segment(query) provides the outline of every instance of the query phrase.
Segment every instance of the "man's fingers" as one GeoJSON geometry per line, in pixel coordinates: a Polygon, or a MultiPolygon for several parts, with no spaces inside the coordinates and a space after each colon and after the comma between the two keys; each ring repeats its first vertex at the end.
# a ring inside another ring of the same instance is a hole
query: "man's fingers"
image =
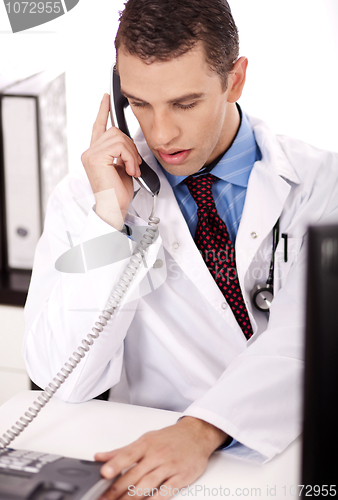
{"type": "Polygon", "coordinates": [[[115,456],[119,451],[117,448],[116,450],[108,452],[99,452],[95,454],[94,458],[96,461],[105,462],[109,460],[115,456]]]}
{"type": "Polygon", "coordinates": [[[182,489],[188,486],[178,475],[176,476],[171,478],[167,480],[163,483],[161,485],[157,492],[155,491],[154,490],[153,497],[155,499],[163,499],[163,497],[167,497],[168,498],[172,497],[176,497],[182,489]]]}
{"type": "Polygon", "coordinates": [[[109,495],[106,492],[105,497],[109,498],[109,500],[113,500],[120,497],[130,490],[130,486],[138,484],[142,479],[144,477],[151,472],[155,468],[150,463],[146,463],[146,460],[141,460],[140,462],[131,467],[117,479],[111,487],[109,495]]]}
{"type": "MultiPolygon", "coordinates": [[[[148,432],[132,444],[120,449],[116,455],[110,458],[101,469],[102,476],[110,478],[123,474],[116,481],[110,490],[103,497],[112,500],[119,500],[133,496],[140,498],[146,498],[157,493],[151,488],[168,488],[169,492],[165,491],[165,496],[175,496],[177,490],[193,483],[203,472],[206,468],[211,451],[218,440],[210,447],[209,439],[201,439],[201,425],[193,423],[186,416],[187,420],[157,431],[148,432]],[[176,489],[174,495],[170,489],[176,489]]],[[[162,491],[159,498],[164,495],[162,491]]],[[[107,458],[106,454],[101,458],[107,458]]]]}
{"type": "MultiPolygon", "coordinates": [[[[124,166],[129,176],[139,176],[140,172],[139,165],[143,162],[132,140],[117,129],[113,127],[108,130],[96,140],[95,145],[94,143],[88,151],[91,152],[91,156],[95,157],[95,161],[97,164],[97,158],[98,154],[101,156],[105,155],[106,158],[111,157],[116,159],[112,162],[116,165],[124,166]]],[[[84,155],[88,155],[86,151],[84,155]]]]}
{"type": "Polygon", "coordinates": [[[109,94],[104,94],[103,98],[101,102],[98,114],[95,122],[93,126],[91,141],[90,145],[93,145],[104,133],[106,131],[109,113],[109,94]]]}
{"type": "Polygon", "coordinates": [[[123,451],[119,450],[119,453],[111,458],[102,466],[101,470],[101,474],[106,478],[110,479],[116,476],[126,469],[142,459],[144,455],[144,450],[139,447],[132,447],[127,446],[123,451]]]}

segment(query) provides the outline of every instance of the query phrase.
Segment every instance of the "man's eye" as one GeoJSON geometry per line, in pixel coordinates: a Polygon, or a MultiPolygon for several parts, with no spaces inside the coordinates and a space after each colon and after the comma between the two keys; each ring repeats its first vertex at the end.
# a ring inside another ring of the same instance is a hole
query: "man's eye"
{"type": "Polygon", "coordinates": [[[194,108],[196,106],[196,102],[188,104],[183,104],[177,103],[176,105],[179,109],[186,110],[194,108]]]}
{"type": "Polygon", "coordinates": [[[130,102],[130,105],[136,107],[145,107],[146,105],[146,103],[140,102],[130,102]]]}

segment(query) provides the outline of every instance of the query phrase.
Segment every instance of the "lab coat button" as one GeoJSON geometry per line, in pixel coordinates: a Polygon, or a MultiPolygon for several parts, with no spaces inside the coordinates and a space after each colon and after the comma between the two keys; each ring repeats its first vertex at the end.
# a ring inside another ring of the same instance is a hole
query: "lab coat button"
{"type": "Polygon", "coordinates": [[[258,235],[256,232],[252,232],[251,235],[252,238],[255,239],[259,236],[258,235]]]}
{"type": "Polygon", "coordinates": [[[178,242],[174,242],[172,245],[172,246],[174,249],[178,249],[179,247],[179,243],[178,242]]]}
{"type": "Polygon", "coordinates": [[[223,302],[222,304],[222,308],[225,309],[227,309],[228,305],[226,302],[223,302]]]}

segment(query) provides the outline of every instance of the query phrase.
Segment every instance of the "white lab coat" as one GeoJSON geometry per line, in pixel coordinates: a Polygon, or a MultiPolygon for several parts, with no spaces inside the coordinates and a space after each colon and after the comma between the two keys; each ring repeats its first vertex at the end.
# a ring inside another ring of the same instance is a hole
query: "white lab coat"
{"type": "MultiPolygon", "coordinates": [[[[177,411],[206,420],[223,430],[245,445],[270,458],[284,450],[300,433],[302,424],[301,407],[303,356],[304,296],[304,277],[306,254],[306,235],[308,223],[338,222],[338,154],[321,151],[294,139],[275,136],[262,121],[250,118],[263,159],[255,164],[250,177],[244,209],[236,241],[237,270],[255,335],[247,341],[197,250],[170,186],[142,138],[137,142],[140,152],[160,176],[161,186],[156,212],[161,221],[159,225],[160,236],[152,246],[124,304],[106,327],[86,357],[57,393],[58,397],[71,402],[85,401],[113,386],[112,397],[116,400],[177,411]],[[288,262],[284,262],[284,241],[281,237],[276,253],[275,296],[269,315],[253,309],[249,294],[254,285],[266,281],[271,258],[272,244],[272,229],[280,215],[280,233],[288,233],[288,262]]],[[[43,234],[37,247],[32,280],[25,311],[26,327],[23,351],[30,377],[41,387],[45,387],[93,326],[120,276],[128,258],[83,273],[66,273],[55,270],[55,260],[71,247],[115,231],[95,214],[93,195],[86,175],[69,176],[60,183],[50,200],[43,234]]],[[[133,200],[127,222],[131,228],[145,224],[151,212],[152,198],[141,189],[133,200]]],[[[124,236],[129,246],[131,240],[124,236]]]]}

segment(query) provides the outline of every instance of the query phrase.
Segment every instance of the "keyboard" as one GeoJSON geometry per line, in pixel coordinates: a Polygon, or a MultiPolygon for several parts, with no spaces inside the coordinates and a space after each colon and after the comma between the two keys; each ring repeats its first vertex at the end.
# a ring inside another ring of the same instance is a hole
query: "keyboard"
{"type": "Polygon", "coordinates": [[[54,462],[62,458],[61,456],[30,451],[24,450],[16,450],[7,448],[3,450],[0,450],[0,469],[6,469],[14,471],[22,471],[32,473],[38,473],[46,464],[54,462]]]}

